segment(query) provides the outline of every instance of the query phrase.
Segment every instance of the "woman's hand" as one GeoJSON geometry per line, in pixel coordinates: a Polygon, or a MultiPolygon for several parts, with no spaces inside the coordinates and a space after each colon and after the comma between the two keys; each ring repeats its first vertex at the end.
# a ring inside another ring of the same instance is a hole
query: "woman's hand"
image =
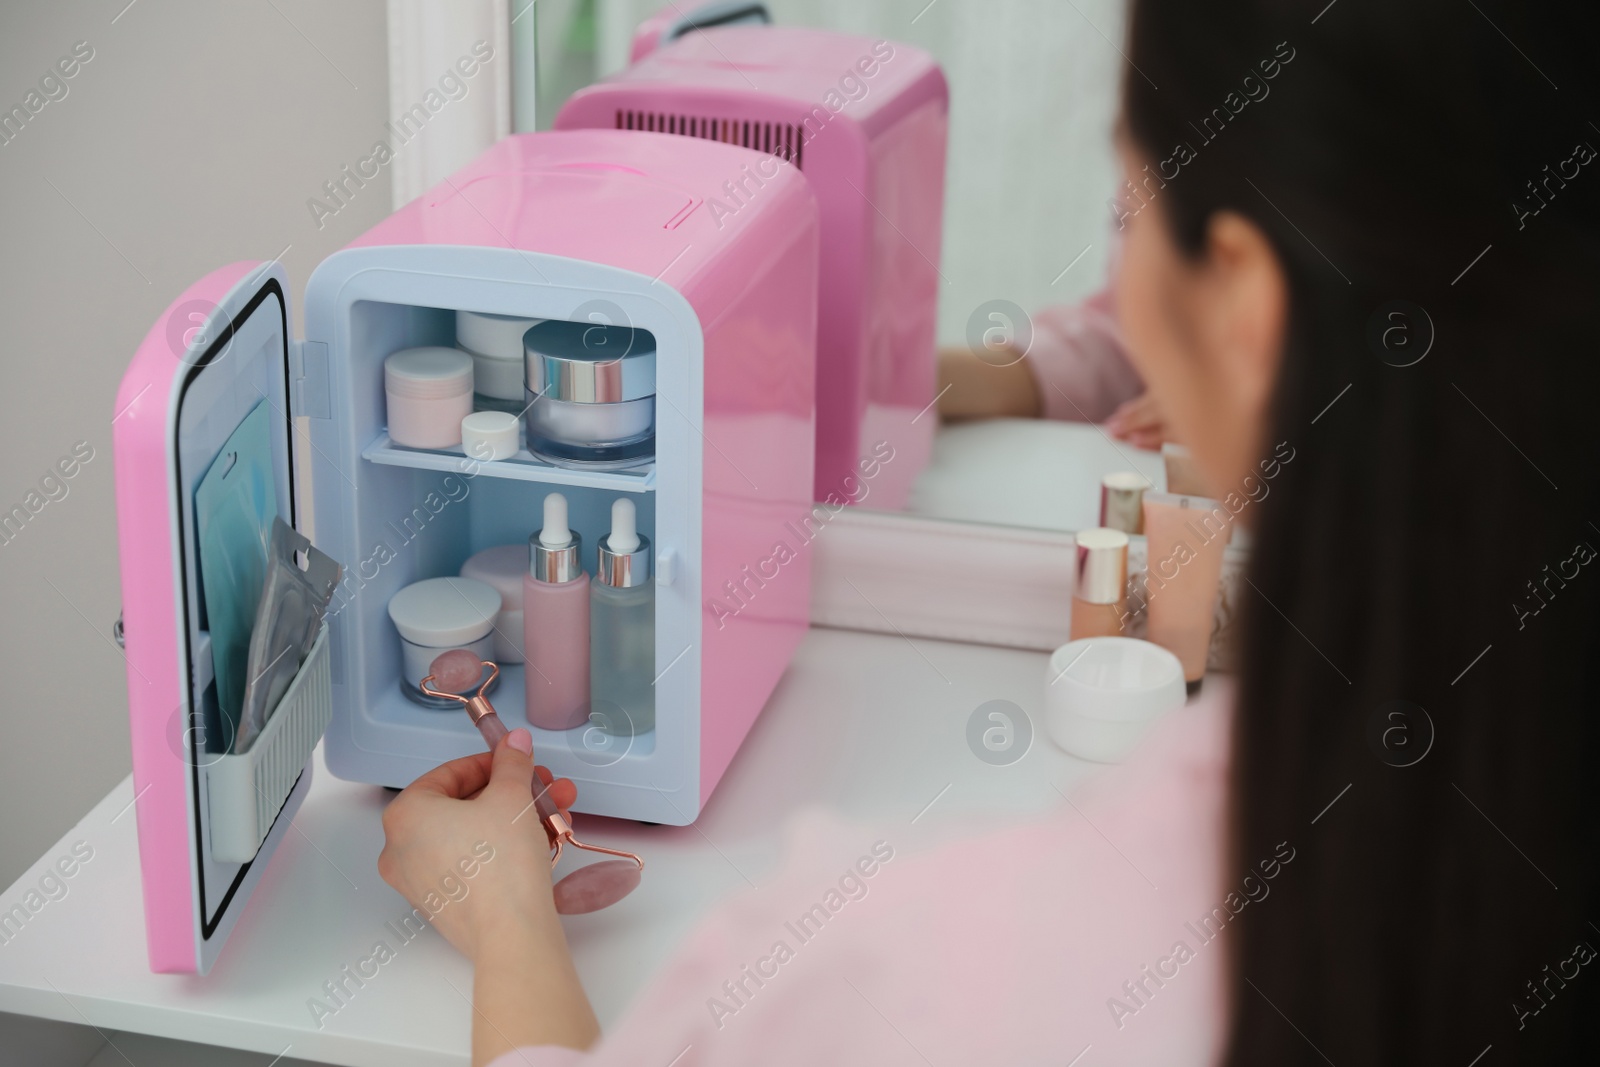
{"type": "Polygon", "coordinates": [[[553,780],[548,770],[532,764],[530,732],[518,728],[493,751],[450,761],[421,776],[392,801],[382,818],[387,841],[378,861],[379,875],[428,916],[437,930],[474,963],[473,1063],[484,1064],[512,1048],[548,1044],[585,1049],[599,1037],[599,1026],[578,980],[553,902],[549,841],[532,802],[535,777],[563,811],[576,800],[576,789],[568,779],[553,780]]]}
{"type": "Polygon", "coordinates": [[[487,752],[450,761],[421,776],[392,801],[382,817],[387,843],[377,862],[382,878],[431,918],[434,926],[463,954],[475,960],[484,937],[493,937],[495,928],[512,918],[534,919],[553,909],[548,839],[532,803],[532,782],[536,772],[559,807],[566,809],[575,799],[575,786],[567,779],[552,783],[549,769],[533,767],[529,731],[519,729],[492,754],[487,752]]]}
{"type": "Polygon", "coordinates": [[[1159,450],[1164,442],[1172,439],[1170,430],[1160,409],[1149,392],[1145,392],[1136,398],[1121,405],[1106,422],[1105,429],[1114,436],[1142,449],[1159,450]]]}

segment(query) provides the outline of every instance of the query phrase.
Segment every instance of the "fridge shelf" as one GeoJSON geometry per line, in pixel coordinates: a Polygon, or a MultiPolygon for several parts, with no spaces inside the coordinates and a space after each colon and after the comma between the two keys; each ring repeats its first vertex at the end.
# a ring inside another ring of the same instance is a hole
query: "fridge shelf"
{"type": "Polygon", "coordinates": [[[535,457],[524,448],[508,460],[484,462],[469,458],[462,447],[432,450],[417,449],[396,445],[385,432],[361,452],[364,459],[378,464],[453,473],[559,485],[583,486],[623,492],[644,493],[656,488],[656,472],[654,462],[624,469],[606,470],[579,469],[556,466],[535,457]]]}

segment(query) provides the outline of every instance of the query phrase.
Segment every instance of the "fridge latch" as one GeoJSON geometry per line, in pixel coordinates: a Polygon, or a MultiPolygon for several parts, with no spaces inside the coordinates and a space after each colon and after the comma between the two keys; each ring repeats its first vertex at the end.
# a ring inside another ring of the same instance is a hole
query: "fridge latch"
{"type": "Polygon", "coordinates": [[[291,411],[293,415],[321,419],[330,419],[328,347],[325,342],[299,341],[291,345],[291,411]]]}

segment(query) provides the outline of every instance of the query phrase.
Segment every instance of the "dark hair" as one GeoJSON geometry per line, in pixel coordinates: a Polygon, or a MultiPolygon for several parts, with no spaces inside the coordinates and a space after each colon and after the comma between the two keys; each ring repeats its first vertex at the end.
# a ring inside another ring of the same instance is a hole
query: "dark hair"
{"type": "Polygon", "coordinates": [[[1208,221],[1220,210],[1242,213],[1268,234],[1290,282],[1289,330],[1265,450],[1286,441],[1296,452],[1255,512],[1234,741],[1230,860],[1241,874],[1287,841],[1297,852],[1266,903],[1241,914],[1230,937],[1231,1064],[1451,1064],[1523,1062],[1596,1062],[1600,1037],[1600,953],[1597,664],[1600,660],[1600,475],[1596,475],[1600,369],[1591,319],[1600,303],[1600,130],[1594,5],[1478,0],[1303,2],[1134,0],[1124,98],[1126,128],[1159,179],[1142,190],[1188,255],[1202,254],[1208,221]]]}

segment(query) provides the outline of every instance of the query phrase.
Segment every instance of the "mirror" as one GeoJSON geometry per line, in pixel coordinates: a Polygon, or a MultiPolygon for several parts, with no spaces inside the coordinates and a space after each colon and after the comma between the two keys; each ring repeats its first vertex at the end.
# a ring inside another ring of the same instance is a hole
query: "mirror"
{"type": "MultiPolygon", "coordinates": [[[[925,258],[937,262],[939,382],[926,392],[940,399],[923,413],[899,409],[868,432],[896,441],[896,462],[855,497],[861,508],[943,520],[1064,531],[1099,525],[1099,478],[1110,471],[1136,470],[1163,486],[1161,456],[1112,436],[1095,423],[1139,390],[1138,379],[1104,341],[1114,322],[1105,288],[1118,225],[1109,205],[1119,179],[1111,138],[1117,103],[1125,6],[1118,0],[984,4],[932,0],[767,0],[776,24],[819,28],[914,46],[928,52],[944,70],[950,97],[942,253],[925,258]],[[1041,410],[1044,417],[980,417],[1041,410]]],[[[628,65],[634,30],[653,16],[699,12],[700,3],[662,4],[660,0],[543,0],[537,5],[539,129],[549,129],[573,92],[628,65]]]]}

